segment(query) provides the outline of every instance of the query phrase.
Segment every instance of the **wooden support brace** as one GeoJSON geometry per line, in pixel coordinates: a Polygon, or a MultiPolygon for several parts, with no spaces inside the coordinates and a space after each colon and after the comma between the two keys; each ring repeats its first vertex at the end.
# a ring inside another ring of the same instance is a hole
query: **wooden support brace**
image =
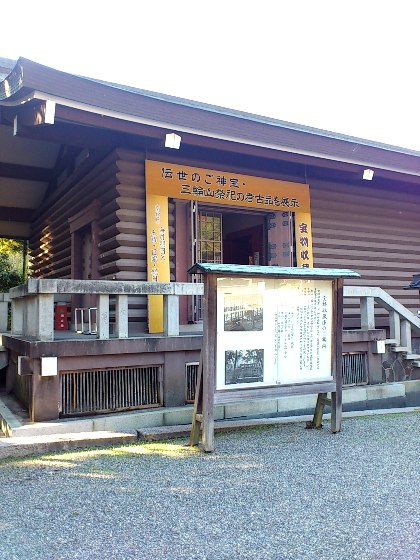
{"type": "Polygon", "coordinates": [[[327,398],[327,393],[319,393],[317,399],[314,414],[313,420],[306,423],[306,429],[318,429],[322,428],[322,421],[324,410],[326,404],[331,404],[331,400],[327,398]]]}
{"type": "Polygon", "coordinates": [[[341,430],[342,414],[342,396],[341,392],[331,392],[331,429],[332,433],[336,433],[341,430]]]}
{"type": "Polygon", "coordinates": [[[191,431],[190,436],[190,446],[196,446],[199,442],[201,426],[203,418],[202,412],[203,398],[203,381],[202,383],[203,374],[202,361],[200,361],[198,369],[197,376],[195,395],[194,405],[193,410],[191,431]]]}

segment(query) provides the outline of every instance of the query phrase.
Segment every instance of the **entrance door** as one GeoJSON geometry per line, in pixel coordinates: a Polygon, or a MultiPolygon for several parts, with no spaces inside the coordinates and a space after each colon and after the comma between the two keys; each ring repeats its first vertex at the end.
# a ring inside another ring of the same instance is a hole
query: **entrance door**
{"type": "MultiPolygon", "coordinates": [[[[193,203],[191,214],[192,218],[192,262],[236,264],[266,264],[265,249],[266,225],[265,213],[259,212],[251,213],[221,209],[211,209],[204,206],[198,207],[193,203]]],[[[191,321],[196,322],[202,320],[202,297],[192,297],[191,321]]],[[[201,275],[193,275],[192,282],[202,282],[201,275]]]]}
{"type": "MultiPolygon", "coordinates": [[[[222,217],[222,213],[217,211],[212,211],[204,209],[198,209],[197,205],[194,201],[191,206],[191,214],[192,262],[223,263],[222,217]]],[[[195,323],[202,320],[202,308],[203,300],[202,296],[192,296],[191,301],[191,321],[195,323]]],[[[192,283],[198,283],[202,282],[202,274],[192,274],[192,283]]]]}
{"type": "MultiPolygon", "coordinates": [[[[268,265],[289,266],[293,264],[293,255],[291,230],[292,226],[290,213],[281,212],[269,213],[258,211],[235,210],[223,208],[213,208],[205,205],[199,206],[194,201],[191,206],[191,215],[192,263],[199,262],[250,265],[268,265]]],[[[202,320],[202,298],[197,296],[192,298],[192,307],[190,316],[193,322],[202,320]]],[[[193,275],[192,282],[202,282],[201,275],[193,275]]]]}

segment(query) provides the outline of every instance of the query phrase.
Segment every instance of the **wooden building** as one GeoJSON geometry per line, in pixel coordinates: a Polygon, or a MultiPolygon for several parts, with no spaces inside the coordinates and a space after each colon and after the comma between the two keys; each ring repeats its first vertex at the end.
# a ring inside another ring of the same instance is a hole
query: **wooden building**
{"type": "MultiPolygon", "coordinates": [[[[165,329],[163,296],[128,288],[129,282],[200,282],[186,273],[194,262],[345,268],[357,271],[362,277],[347,282],[356,288],[381,288],[407,310],[417,314],[418,293],[404,289],[420,268],[420,239],[418,233],[418,210],[420,206],[420,153],[405,149],[129,87],[66,74],[21,58],[16,63],[0,58],[0,236],[25,239],[29,242],[33,278],[91,281],[90,288],[67,284],[53,301],[67,305],[68,332],[73,334],[81,309],[100,308],[101,286],[94,281],[113,281],[121,292],[110,292],[110,335],[92,339],[92,335],[40,337],[39,327],[19,326],[2,340],[9,351],[7,386],[33,407],[33,419],[54,418],[63,411],[64,385],[79,372],[106,372],[142,368],[153,378],[153,367],[160,367],[152,402],[129,405],[103,405],[102,410],[142,406],[179,405],[189,400],[185,371],[200,358],[200,290],[180,298],[179,317],[181,335],[170,341],[158,335],[165,329]],[[56,355],[59,375],[41,381],[39,359],[56,355]],[[118,318],[121,311],[117,293],[129,296],[127,332],[121,337],[118,318]]],[[[370,382],[384,381],[381,357],[369,351],[379,337],[412,354],[411,329],[418,331],[416,324],[387,303],[373,315],[373,296],[363,300],[361,324],[359,299],[369,293],[353,291],[345,301],[344,327],[354,333],[344,340],[370,355],[370,382]]]]}

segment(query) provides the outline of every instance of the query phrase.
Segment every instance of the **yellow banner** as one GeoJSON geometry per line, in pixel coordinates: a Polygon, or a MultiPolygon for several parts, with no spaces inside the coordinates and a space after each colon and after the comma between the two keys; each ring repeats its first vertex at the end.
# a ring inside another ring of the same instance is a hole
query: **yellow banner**
{"type": "MultiPolygon", "coordinates": [[[[168,198],[193,200],[220,205],[231,205],[247,208],[255,208],[270,212],[279,211],[295,213],[295,225],[297,264],[301,267],[313,267],[309,185],[208,169],[155,161],[146,160],[146,201],[148,281],[170,282],[168,214],[168,198]]],[[[149,296],[149,333],[158,333],[163,331],[163,296],[149,296]]]]}
{"type": "Polygon", "coordinates": [[[313,267],[312,232],[311,223],[311,213],[304,213],[296,212],[295,217],[295,227],[296,249],[297,265],[298,267],[311,268],[313,267]]]}
{"type": "Polygon", "coordinates": [[[275,211],[310,212],[309,185],[285,181],[264,178],[221,171],[147,160],[146,165],[146,177],[148,193],[163,195],[172,198],[194,200],[207,203],[231,205],[250,208],[257,208],[271,212],[275,211]]]}
{"type": "MultiPolygon", "coordinates": [[[[148,281],[152,282],[170,282],[169,242],[168,219],[168,200],[167,196],[148,195],[147,200],[146,214],[147,228],[147,235],[148,281]]],[[[149,333],[157,333],[163,331],[163,296],[149,296],[148,303],[149,333]]]]}

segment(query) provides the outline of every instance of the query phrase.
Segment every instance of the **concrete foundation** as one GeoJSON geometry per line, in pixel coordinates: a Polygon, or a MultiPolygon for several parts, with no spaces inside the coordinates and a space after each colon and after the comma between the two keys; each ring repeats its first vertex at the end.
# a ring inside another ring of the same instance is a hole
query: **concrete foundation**
{"type": "MultiPolygon", "coordinates": [[[[27,419],[17,416],[0,398],[0,426],[5,435],[11,437],[87,432],[114,431],[129,431],[164,426],[189,425],[192,419],[192,405],[173,407],[164,407],[157,409],[96,416],[87,418],[32,423],[27,419]]],[[[420,380],[416,380],[372,386],[348,387],[343,389],[343,406],[345,411],[369,411],[379,409],[410,407],[420,407],[420,380]]],[[[298,396],[249,403],[245,401],[234,405],[217,405],[215,412],[215,420],[246,419],[305,416],[314,412],[316,395],[298,396]]],[[[329,412],[327,406],[325,412],[329,412]]]]}

